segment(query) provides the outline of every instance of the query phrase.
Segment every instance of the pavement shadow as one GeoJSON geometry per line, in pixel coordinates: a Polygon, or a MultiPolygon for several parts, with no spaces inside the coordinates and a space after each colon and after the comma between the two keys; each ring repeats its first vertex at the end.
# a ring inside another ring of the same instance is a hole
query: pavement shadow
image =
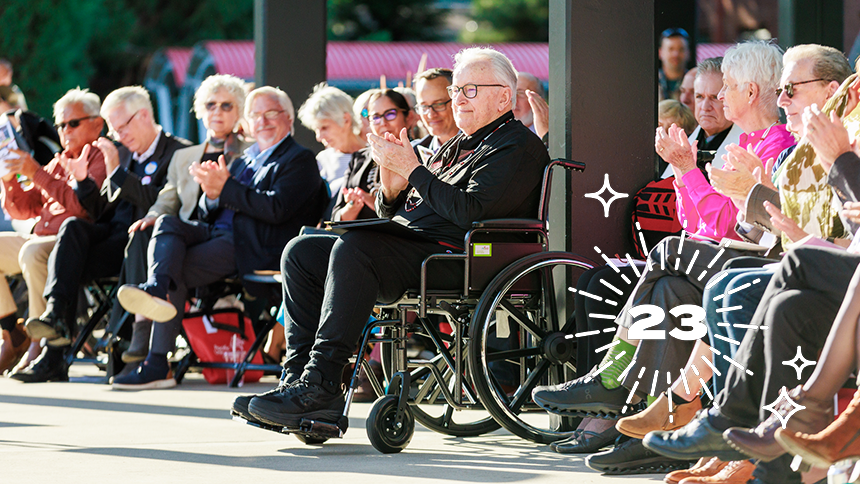
{"type": "Polygon", "coordinates": [[[60,398],[8,395],[0,395],[0,403],[27,405],[35,405],[47,407],[74,408],[78,409],[150,414],[161,415],[198,417],[204,418],[223,419],[230,419],[229,409],[210,409],[181,406],[169,406],[100,401],[94,400],[80,400],[60,398]]]}

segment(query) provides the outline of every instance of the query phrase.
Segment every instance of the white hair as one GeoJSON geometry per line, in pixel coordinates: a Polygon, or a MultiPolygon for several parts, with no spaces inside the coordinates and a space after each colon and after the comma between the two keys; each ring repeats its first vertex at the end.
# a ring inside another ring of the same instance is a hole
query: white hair
{"type": "Polygon", "coordinates": [[[323,82],[316,85],[311,95],[301,106],[298,111],[298,118],[305,127],[311,130],[316,130],[319,121],[330,120],[340,126],[344,125],[344,114],[348,114],[350,127],[357,133],[360,127],[358,122],[353,113],[353,99],[340,89],[330,86],[323,82]]]}
{"type": "Polygon", "coordinates": [[[70,90],[54,103],[53,110],[54,118],[56,123],[62,122],[63,112],[69,105],[80,104],[84,112],[89,116],[99,116],[101,104],[99,96],[91,92],[87,89],[82,89],[80,87],[70,90]]]}
{"type": "Polygon", "coordinates": [[[198,119],[202,119],[203,115],[206,111],[206,103],[208,98],[221,90],[225,91],[234,98],[236,106],[240,115],[243,114],[246,94],[245,87],[245,82],[237,77],[230,75],[221,74],[208,76],[201,84],[195,93],[193,104],[195,114],[198,119]]]}
{"type": "Polygon", "coordinates": [[[762,105],[778,115],[777,96],[775,92],[778,86],[782,74],[783,64],[783,53],[779,46],[768,41],[750,41],[735,45],[726,51],[721,67],[723,73],[731,76],[741,84],[755,83],[758,87],[762,105]]]}
{"type": "Polygon", "coordinates": [[[503,54],[491,48],[477,47],[463,49],[454,56],[454,75],[468,64],[484,62],[488,62],[497,82],[511,89],[511,107],[514,108],[516,100],[517,73],[511,61],[503,54]]]}
{"type": "Polygon", "coordinates": [[[123,106],[127,112],[132,113],[142,110],[148,111],[150,115],[150,119],[154,120],[153,109],[149,94],[142,86],[136,85],[119,88],[113,91],[105,98],[101,108],[101,116],[106,119],[109,117],[109,113],[120,106],[123,106]]]}
{"type": "Polygon", "coordinates": [[[245,104],[245,117],[250,120],[250,114],[253,104],[253,103],[257,96],[264,95],[277,100],[283,110],[289,115],[290,119],[291,131],[295,116],[294,108],[292,101],[286,93],[280,89],[269,86],[264,86],[251,91],[247,96],[245,104]]]}

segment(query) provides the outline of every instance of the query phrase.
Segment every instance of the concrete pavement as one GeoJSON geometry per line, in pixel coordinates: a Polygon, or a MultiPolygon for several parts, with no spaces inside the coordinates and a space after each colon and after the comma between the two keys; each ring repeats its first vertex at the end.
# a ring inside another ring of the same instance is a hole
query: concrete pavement
{"type": "Polygon", "coordinates": [[[160,482],[203,483],[309,483],[348,482],[352,484],[388,482],[501,482],[630,483],[660,482],[663,475],[605,477],[585,467],[582,458],[560,455],[543,446],[522,440],[502,430],[481,437],[455,438],[435,433],[417,425],[411,445],[400,454],[382,455],[370,445],[363,425],[371,404],[354,404],[350,417],[350,428],[344,439],[331,441],[321,446],[306,446],[292,436],[275,434],[230,420],[228,409],[237,394],[264,392],[276,384],[274,377],[265,377],[263,382],[235,389],[207,384],[199,374],[189,374],[181,386],[168,390],[133,392],[112,391],[107,385],[88,382],[99,373],[91,365],[77,364],[71,368],[72,383],[25,384],[0,377],[0,483],[43,483],[114,482],[123,484],[160,482]]]}

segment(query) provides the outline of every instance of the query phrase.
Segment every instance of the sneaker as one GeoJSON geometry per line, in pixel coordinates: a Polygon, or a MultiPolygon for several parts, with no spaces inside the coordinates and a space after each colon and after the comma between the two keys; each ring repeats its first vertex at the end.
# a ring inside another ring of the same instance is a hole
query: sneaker
{"type": "Polygon", "coordinates": [[[49,347],[44,349],[41,355],[30,363],[27,367],[10,375],[11,379],[29,383],[57,381],[68,381],[68,366],[65,361],[64,356],[64,352],[62,348],[53,348],[49,347]]]}
{"type": "Polygon", "coordinates": [[[250,414],[255,418],[267,424],[289,428],[298,428],[302,420],[318,420],[328,422],[336,422],[343,414],[345,403],[344,395],[339,386],[334,382],[323,382],[319,374],[306,374],[295,383],[269,395],[254,397],[249,404],[250,414]]]}
{"type": "Polygon", "coordinates": [[[551,413],[573,416],[583,416],[614,419],[619,417],[626,410],[630,411],[632,407],[627,405],[629,391],[622,386],[614,389],[607,389],[603,384],[600,376],[592,377],[587,375],[558,385],[548,386],[537,386],[532,393],[533,401],[551,413]]]}
{"type": "Polygon", "coordinates": [[[157,322],[166,322],[171,320],[177,315],[177,308],[166,299],[166,295],[160,294],[156,294],[157,290],[154,286],[126,284],[119,288],[117,294],[117,298],[123,308],[130,313],[140,315],[147,319],[157,322]]]}
{"type": "Polygon", "coordinates": [[[249,406],[252,399],[256,397],[268,397],[277,394],[282,393],[285,389],[299,381],[299,375],[291,374],[282,374],[282,378],[279,381],[278,386],[266,392],[259,395],[242,395],[237,397],[234,401],[231,408],[231,414],[242,418],[250,423],[258,425],[263,423],[250,414],[249,406]]]}
{"type": "Polygon", "coordinates": [[[114,379],[112,385],[112,389],[119,390],[132,390],[163,389],[175,387],[177,383],[173,377],[169,367],[165,370],[162,365],[153,364],[150,360],[145,360],[135,371],[123,376],[117,375],[114,379]]]}

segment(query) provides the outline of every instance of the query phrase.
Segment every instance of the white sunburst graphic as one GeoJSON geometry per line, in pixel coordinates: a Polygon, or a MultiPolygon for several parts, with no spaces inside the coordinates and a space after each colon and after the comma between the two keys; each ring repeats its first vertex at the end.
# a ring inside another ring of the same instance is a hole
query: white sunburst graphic
{"type": "MultiPolygon", "coordinates": [[[[619,296],[619,300],[606,298],[570,287],[568,291],[616,307],[623,307],[626,301],[621,299],[636,283],[642,275],[656,266],[658,262],[649,259],[640,267],[636,265],[629,253],[625,254],[627,264],[636,276],[636,281],[622,273],[614,261],[595,245],[594,250],[619,276],[626,286],[627,292],[602,278],[598,282],[619,296]]],[[[700,281],[709,278],[705,289],[709,289],[726,277],[729,273],[719,271],[720,266],[716,266],[716,262],[724,255],[727,243],[720,243],[718,252],[707,265],[706,269],[697,274],[691,273],[701,251],[696,250],[686,268],[680,268],[681,258],[675,258],[674,269],[700,281]]],[[[621,413],[625,415],[632,406],[632,402],[643,378],[647,375],[653,374],[649,395],[654,398],[660,370],[651,371],[641,366],[621,413]]],[[[569,335],[568,338],[584,338],[603,333],[615,333],[618,329],[615,315],[610,314],[590,313],[589,318],[607,321],[607,327],[599,330],[592,330],[569,335]]],[[[696,363],[690,363],[689,368],[698,380],[701,387],[711,400],[716,400],[696,363]]],[[[736,360],[714,348],[709,346],[714,358],[721,357],[731,365],[752,376],[753,372],[747,369],[736,360]]],[[[713,300],[717,302],[728,296],[749,288],[762,282],[759,277],[752,281],[715,296],[713,300]]],[[[691,310],[695,309],[704,317],[704,310],[701,306],[681,305],[670,311],[673,315],[692,314],[691,310]]],[[[671,371],[666,371],[666,380],[670,387],[666,392],[671,417],[672,406],[671,387],[674,381],[671,371]]],[[[678,374],[688,396],[692,395],[685,368],[680,368],[678,374]]],[[[740,329],[750,330],[768,330],[767,326],[736,323],[730,326],[740,329]]],[[[617,378],[619,382],[625,379],[638,360],[634,356],[632,360],[617,378]]],[[[589,381],[598,376],[613,363],[608,362],[589,374],[585,380],[589,381]]],[[[717,376],[723,375],[709,359],[701,355],[702,362],[717,376]]],[[[634,226],[645,253],[649,253],[639,222],[634,226]]],[[[714,337],[736,347],[740,346],[741,342],[726,336],[715,334],[714,337]]],[[[687,233],[683,230],[678,243],[678,255],[682,254],[687,233]]],[[[595,353],[600,354],[621,342],[617,340],[611,343],[595,349],[595,353]]],[[[719,314],[743,309],[740,305],[716,309],[719,314]]],[[[665,269],[667,262],[664,250],[659,265],[661,269],[665,269]]],[[[717,326],[728,327],[730,323],[720,322],[717,326]]],[[[627,353],[622,352],[614,358],[619,359],[627,353]]],[[[649,305],[639,305],[630,309],[631,312],[635,308],[649,305]]],[[[633,324],[643,322],[646,317],[633,324]]]]}

